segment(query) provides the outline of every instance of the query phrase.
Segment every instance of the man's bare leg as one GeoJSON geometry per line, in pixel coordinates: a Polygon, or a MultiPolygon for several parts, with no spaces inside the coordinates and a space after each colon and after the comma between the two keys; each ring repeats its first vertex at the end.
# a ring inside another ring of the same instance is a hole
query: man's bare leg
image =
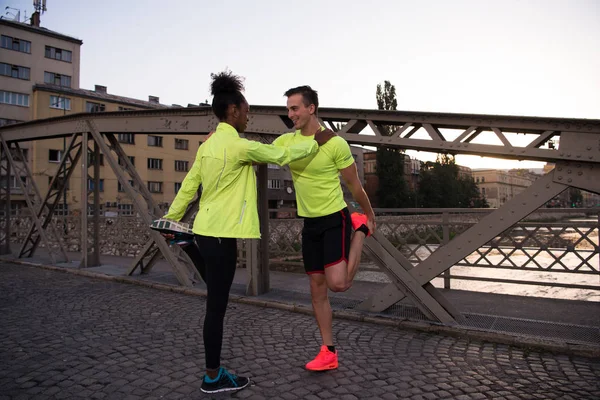
{"type": "Polygon", "coordinates": [[[329,346],[333,346],[332,325],[332,312],[327,293],[327,282],[324,274],[309,274],[310,281],[311,297],[313,309],[321,335],[323,341],[323,345],[329,346]]]}
{"type": "Polygon", "coordinates": [[[347,280],[349,285],[351,285],[356,274],[360,263],[365,237],[366,237],[364,233],[360,231],[355,231],[352,238],[350,247],[349,252],[347,267],[347,280]]]}

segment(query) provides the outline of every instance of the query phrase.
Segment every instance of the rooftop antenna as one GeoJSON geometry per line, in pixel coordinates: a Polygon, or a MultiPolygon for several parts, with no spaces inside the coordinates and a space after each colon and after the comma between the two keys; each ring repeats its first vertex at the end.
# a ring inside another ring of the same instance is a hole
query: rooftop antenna
{"type": "Polygon", "coordinates": [[[46,4],[46,0],[34,0],[33,4],[35,11],[39,13],[41,16],[46,10],[47,12],[46,4]]]}
{"type": "Polygon", "coordinates": [[[12,16],[14,21],[20,22],[20,10],[18,9],[7,6],[5,8],[5,15],[7,15],[12,16]],[[13,14],[11,11],[10,11],[7,10],[13,10],[17,12],[13,14]]]}

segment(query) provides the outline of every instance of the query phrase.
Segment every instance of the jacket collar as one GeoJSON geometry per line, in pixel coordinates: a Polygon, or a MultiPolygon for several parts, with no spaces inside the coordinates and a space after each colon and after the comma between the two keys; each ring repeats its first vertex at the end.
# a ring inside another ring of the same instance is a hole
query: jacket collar
{"type": "Polygon", "coordinates": [[[224,135],[228,137],[239,137],[239,134],[235,128],[229,124],[224,122],[220,122],[217,126],[215,132],[215,133],[220,135],[224,135]]]}

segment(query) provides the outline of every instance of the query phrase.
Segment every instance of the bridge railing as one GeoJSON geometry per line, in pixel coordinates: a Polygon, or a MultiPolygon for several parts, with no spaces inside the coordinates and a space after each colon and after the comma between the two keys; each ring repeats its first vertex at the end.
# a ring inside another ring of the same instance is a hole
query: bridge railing
{"type": "MultiPolygon", "coordinates": [[[[563,209],[543,208],[506,230],[465,258],[440,276],[443,280],[445,288],[450,289],[452,280],[523,284],[596,290],[600,290],[600,250],[598,234],[600,225],[600,208],[563,209]]],[[[456,237],[477,223],[495,209],[376,209],[378,229],[397,249],[415,265],[429,257],[439,246],[449,243],[456,237]]],[[[301,237],[302,221],[298,219],[272,219],[270,223],[270,250],[271,262],[289,266],[301,266],[301,237]]],[[[368,256],[363,255],[362,262],[369,263],[368,256]]]]}
{"type": "MultiPolygon", "coordinates": [[[[599,240],[600,208],[547,209],[543,208],[505,231],[466,257],[439,277],[447,289],[453,287],[452,281],[471,281],[559,287],[577,289],[600,290],[600,244],[599,240]]],[[[415,265],[426,259],[440,246],[446,244],[475,224],[494,209],[420,209],[376,209],[378,229],[397,249],[415,265]]],[[[141,251],[150,238],[148,231],[140,217],[127,215],[100,217],[100,254],[133,257],[141,251]]],[[[271,218],[269,224],[269,255],[272,268],[283,268],[302,272],[301,235],[303,221],[297,218],[271,218]]],[[[53,217],[67,251],[76,252],[81,251],[80,216],[69,215],[53,217]]],[[[31,226],[32,220],[28,212],[11,216],[12,232],[11,243],[21,243],[31,226]]],[[[363,254],[361,270],[376,271],[378,267],[372,266],[367,255],[363,254]]],[[[240,240],[240,266],[245,264],[245,244],[240,240]]],[[[295,210],[287,209],[283,211],[291,215],[295,210]]],[[[269,210],[274,214],[282,210],[269,210]]]]}

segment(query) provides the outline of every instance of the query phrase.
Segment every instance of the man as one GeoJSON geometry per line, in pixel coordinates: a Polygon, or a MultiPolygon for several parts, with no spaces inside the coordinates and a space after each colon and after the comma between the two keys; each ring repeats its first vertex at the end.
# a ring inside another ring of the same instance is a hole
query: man
{"type": "MultiPolygon", "coordinates": [[[[335,136],[324,145],[320,147],[318,152],[303,159],[289,163],[295,188],[299,216],[304,218],[304,226],[302,234],[302,251],[305,270],[309,276],[313,309],[323,341],[320,351],[316,358],[305,365],[308,370],[319,371],[338,368],[337,352],[333,343],[332,328],[332,312],[327,293],[328,288],[335,292],[345,291],[350,288],[358,267],[365,237],[375,230],[375,219],[373,210],[359,179],[355,162],[347,142],[339,136],[335,136]],[[340,174],[365,214],[354,213],[351,217],[345,202],[339,178],[340,174]],[[351,236],[351,223],[356,231],[351,236]]],[[[314,133],[324,129],[318,121],[318,94],[309,86],[302,86],[288,90],[285,94],[287,101],[288,117],[293,121],[296,131],[281,136],[274,141],[273,145],[286,147],[313,140],[314,133]]]]}

